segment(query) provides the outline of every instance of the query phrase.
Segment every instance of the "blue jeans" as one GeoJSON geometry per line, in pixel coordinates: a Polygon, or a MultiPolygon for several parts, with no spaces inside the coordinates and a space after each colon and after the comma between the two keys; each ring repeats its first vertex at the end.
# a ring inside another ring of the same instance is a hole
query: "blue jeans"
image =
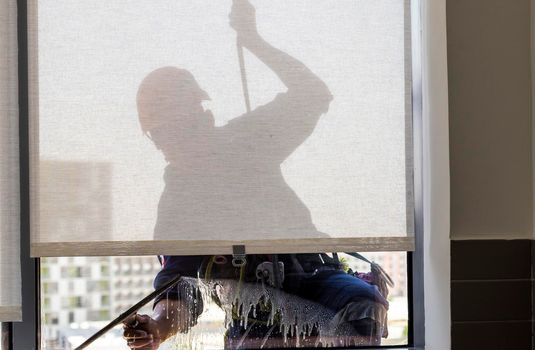
{"type": "Polygon", "coordinates": [[[368,299],[387,305],[387,301],[381,296],[376,287],[360,279],[341,271],[335,270],[321,271],[310,277],[304,279],[300,287],[299,296],[309,299],[327,307],[336,312],[340,311],[343,308],[350,302],[356,302],[363,299],[368,299]]]}

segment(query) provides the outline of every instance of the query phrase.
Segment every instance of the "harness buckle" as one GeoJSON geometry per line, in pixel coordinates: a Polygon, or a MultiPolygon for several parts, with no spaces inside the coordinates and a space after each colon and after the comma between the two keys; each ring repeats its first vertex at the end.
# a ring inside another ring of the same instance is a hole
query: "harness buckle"
{"type": "Polygon", "coordinates": [[[256,274],[257,280],[262,280],[269,285],[273,287],[278,287],[276,286],[277,280],[280,284],[283,282],[285,277],[284,272],[284,262],[278,262],[278,269],[275,269],[274,263],[266,261],[262,263],[257,266],[255,274],[256,274]],[[280,274],[279,275],[279,279],[276,278],[276,273],[280,274]]]}

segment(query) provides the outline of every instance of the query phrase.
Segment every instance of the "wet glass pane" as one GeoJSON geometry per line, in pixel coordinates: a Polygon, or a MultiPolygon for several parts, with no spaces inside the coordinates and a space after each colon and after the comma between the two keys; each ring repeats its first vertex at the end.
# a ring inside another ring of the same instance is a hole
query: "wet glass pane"
{"type": "MultiPolygon", "coordinates": [[[[41,308],[42,348],[47,350],[74,348],[151,292],[179,273],[183,276],[179,283],[161,295],[154,301],[139,311],[137,319],[129,319],[128,336],[136,335],[139,330],[151,331],[153,325],[170,324],[169,338],[165,341],[156,339],[162,349],[241,349],[345,346],[394,345],[407,345],[408,339],[407,257],[404,252],[361,253],[365,258],[377,264],[373,265],[345,253],[260,255],[248,255],[244,267],[232,266],[232,256],[215,256],[163,257],[163,268],[156,257],[88,257],[41,259],[41,268],[49,272],[41,278],[41,308]],[[149,316],[159,321],[149,320],[149,316]]],[[[123,326],[118,326],[94,342],[89,349],[129,349],[123,335],[123,326]]]]}

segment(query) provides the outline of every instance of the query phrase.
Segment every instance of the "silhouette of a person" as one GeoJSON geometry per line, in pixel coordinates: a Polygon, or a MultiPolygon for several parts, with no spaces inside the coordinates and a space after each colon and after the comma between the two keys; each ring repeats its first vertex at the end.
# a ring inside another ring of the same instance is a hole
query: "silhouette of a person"
{"type": "MultiPolygon", "coordinates": [[[[308,209],[287,184],[282,176],[280,164],[311,135],[321,115],[327,111],[332,97],[326,85],[301,62],[267,43],[257,32],[254,7],[246,0],[234,0],[230,20],[231,27],[236,30],[240,43],[262,61],[277,75],[288,89],[269,103],[232,120],[224,127],[215,127],[213,115],[200,104],[209,97],[188,71],[172,67],[160,68],[149,74],[142,82],[137,97],[140,122],[143,130],[163,153],[168,163],[165,173],[165,187],[159,203],[154,239],[231,239],[238,233],[240,239],[269,238],[305,238],[326,236],[315,229],[308,209]]],[[[350,324],[357,339],[364,339],[370,344],[379,344],[383,332],[377,310],[386,310],[388,303],[377,288],[341,270],[340,264],[324,254],[289,254],[279,256],[286,277],[282,286],[283,291],[320,304],[336,313],[341,322],[350,324]]],[[[156,300],[153,315],[136,315],[125,323],[124,336],[130,348],[142,350],[157,349],[162,342],[179,332],[187,332],[202,311],[203,298],[196,294],[194,307],[178,291],[170,290],[156,300]]],[[[201,269],[217,265],[221,278],[238,273],[248,283],[258,281],[255,271],[257,264],[270,259],[262,255],[250,255],[243,271],[232,266],[228,257],[218,257],[226,263],[214,263],[216,257],[190,256],[163,256],[162,269],[155,278],[154,284],[157,288],[176,275],[195,277],[201,269]]],[[[259,315],[250,315],[260,322],[247,330],[235,319],[226,334],[225,348],[235,348],[237,343],[244,347],[279,348],[298,343],[296,333],[289,344],[282,330],[268,327],[268,322],[259,315]]]]}
{"type": "Polygon", "coordinates": [[[210,97],[201,89],[191,73],[183,69],[166,67],[155,70],[144,79],[139,88],[137,99],[140,122],[143,130],[163,153],[168,163],[164,176],[165,188],[160,200],[154,235],[156,239],[231,239],[237,235],[242,239],[254,239],[258,237],[281,238],[307,238],[323,236],[314,226],[308,209],[284,180],[280,165],[300,145],[311,135],[321,115],[327,111],[332,97],[325,83],[299,61],[267,43],[257,32],[254,8],[247,2],[237,2],[241,9],[232,11],[230,18],[231,26],[236,30],[240,43],[257,57],[278,76],[287,88],[286,92],[278,94],[274,100],[234,119],[222,127],[215,127],[211,112],[203,109],[202,102],[210,97]]]}

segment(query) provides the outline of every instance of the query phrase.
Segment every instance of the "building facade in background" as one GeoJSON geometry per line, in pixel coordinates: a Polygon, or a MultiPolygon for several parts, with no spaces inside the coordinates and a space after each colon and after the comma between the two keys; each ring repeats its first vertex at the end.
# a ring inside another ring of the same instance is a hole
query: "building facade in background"
{"type": "MultiPolygon", "coordinates": [[[[160,265],[156,257],[149,256],[145,257],[66,257],[41,259],[41,297],[42,335],[45,344],[45,349],[55,349],[62,342],[62,338],[71,333],[71,329],[79,329],[90,328],[96,323],[109,321],[117,316],[136,303],[153,290],[152,284],[154,277],[160,269],[160,265]]],[[[150,313],[150,305],[147,310],[142,310],[150,313]]]]}

